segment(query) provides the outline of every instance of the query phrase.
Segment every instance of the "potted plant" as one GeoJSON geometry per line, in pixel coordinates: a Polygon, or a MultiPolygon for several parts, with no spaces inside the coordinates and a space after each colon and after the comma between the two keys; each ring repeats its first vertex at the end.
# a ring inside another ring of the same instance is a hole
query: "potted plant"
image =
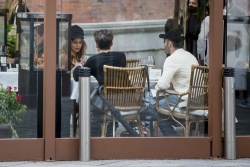
{"type": "Polygon", "coordinates": [[[22,116],[25,114],[27,106],[23,104],[21,102],[21,96],[19,93],[15,91],[16,89],[15,87],[13,92],[12,87],[10,87],[4,88],[2,84],[0,84],[0,125],[8,125],[10,128],[14,137],[18,138],[18,135],[16,131],[13,126],[13,124],[16,124],[22,121],[22,116]]]}

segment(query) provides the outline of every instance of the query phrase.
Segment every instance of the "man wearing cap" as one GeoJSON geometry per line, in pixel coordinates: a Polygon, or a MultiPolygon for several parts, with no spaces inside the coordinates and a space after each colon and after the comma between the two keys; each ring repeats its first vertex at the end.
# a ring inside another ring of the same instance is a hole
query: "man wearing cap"
{"type": "MultiPolygon", "coordinates": [[[[158,81],[155,87],[156,90],[164,90],[169,89],[171,84],[173,85],[173,89],[178,92],[185,92],[188,90],[189,86],[191,70],[191,66],[194,65],[198,65],[198,62],[196,58],[191,53],[186,51],[183,48],[182,50],[184,38],[182,32],[176,29],[172,29],[174,30],[171,30],[165,34],[160,34],[159,37],[164,39],[164,47],[166,51],[170,53],[170,56],[165,60],[163,68],[163,73],[159,80],[158,81]]],[[[159,127],[161,131],[164,136],[175,135],[177,134],[171,126],[174,122],[166,121],[162,121],[159,123],[159,127]]],[[[168,98],[169,105],[173,106],[176,104],[178,96],[174,95],[170,95],[166,98],[168,98]]],[[[159,101],[160,108],[161,107],[167,109],[168,107],[165,101],[165,99],[163,99],[159,101]]],[[[185,97],[181,100],[186,100],[187,97],[185,97]]]]}

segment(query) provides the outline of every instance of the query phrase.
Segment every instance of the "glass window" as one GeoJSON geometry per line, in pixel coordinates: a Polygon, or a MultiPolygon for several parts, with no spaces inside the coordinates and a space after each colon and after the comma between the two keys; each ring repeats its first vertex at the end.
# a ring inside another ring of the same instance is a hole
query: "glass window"
{"type": "MultiPolygon", "coordinates": [[[[148,0],[143,2],[138,0],[130,1],[115,0],[97,1],[84,1],[80,3],[76,1],[69,2],[61,0],[57,5],[57,10],[59,14],[68,13],[72,14],[72,22],[68,23],[59,19],[57,30],[57,43],[55,47],[58,47],[56,58],[57,58],[57,65],[55,68],[57,72],[57,97],[56,101],[57,109],[56,137],[71,137],[78,136],[78,100],[78,91],[79,93],[78,82],[74,82],[73,73],[74,68],[81,63],[87,65],[95,55],[106,52],[123,52],[127,59],[138,59],[140,63],[144,62],[152,68],[150,71],[150,88],[154,89],[159,77],[152,77],[152,75],[158,75],[163,73],[164,62],[169,55],[169,51],[165,47],[163,40],[167,45],[168,40],[159,38],[159,34],[163,34],[173,28],[179,28],[182,33],[187,39],[183,47],[198,59],[200,58],[196,50],[198,38],[202,21],[208,13],[209,4],[208,6],[205,0],[197,0],[198,8],[197,8],[185,0],[180,1],[179,6],[172,0],[148,0]],[[93,34],[100,29],[107,29],[112,31],[113,37],[111,48],[98,48],[93,34]],[[197,27],[188,27],[189,23],[189,19],[193,21],[197,27]],[[174,9],[180,13],[174,19],[174,9]],[[192,32],[196,32],[194,36],[190,35],[192,32]]],[[[174,117],[177,121],[170,119],[159,123],[158,132],[158,136],[184,136],[184,127],[189,126],[182,117],[174,117]]],[[[207,108],[203,108],[199,110],[199,115],[194,115],[202,119],[201,124],[190,123],[190,131],[186,133],[190,136],[196,135],[203,136],[207,136],[207,124],[203,122],[207,120],[207,108]]],[[[43,5],[40,1],[29,1],[28,7],[31,12],[43,12],[43,5]]],[[[143,135],[151,137],[154,128],[152,122],[147,121],[143,121],[143,135]]],[[[117,122],[114,127],[117,128],[114,136],[127,136],[126,130],[121,124],[117,122]]],[[[102,117],[98,116],[91,125],[97,127],[98,135],[94,134],[91,136],[101,136],[101,129],[102,117]]],[[[91,78],[91,92],[100,85],[98,83],[99,76],[94,74],[91,78]]],[[[108,125],[108,131],[107,136],[112,136],[113,125],[112,120],[108,125]]],[[[196,103],[208,105],[206,96],[199,96],[202,100],[196,103]]],[[[129,121],[129,125],[137,131],[136,120],[129,121]]],[[[182,108],[179,112],[185,115],[186,109],[182,108]]],[[[26,53],[23,43],[21,47],[23,49],[22,54],[26,53]]],[[[205,69],[201,76],[206,79],[205,69]]],[[[91,112],[91,119],[97,116],[91,112]]],[[[31,61],[26,60],[29,67],[31,61]]],[[[191,73],[188,73],[188,82],[191,73]]],[[[33,51],[38,51],[36,46],[33,51]]],[[[31,35],[36,36],[34,31],[31,35]]],[[[25,63],[25,60],[19,63],[25,63]]],[[[98,63],[99,59],[94,63],[98,63]]],[[[94,66],[98,64],[91,64],[94,66]]],[[[34,52],[28,53],[33,54],[34,52]]]]}
{"type": "Polygon", "coordinates": [[[249,40],[250,25],[249,22],[249,1],[245,0],[238,1],[234,0],[229,1],[224,10],[224,14],[226,14],[226,23],[225,28],[226,36],[225,34],[226,39],[225,44],[225,64],[227,67],[231,67],[235,69],[235,95],[236,123],[236,135],[249,135],[250,133],[248,126],[249,126],[249,120],[250,116],[248,113],[250,106],[250,82],[249,59],[249,47],[250,49],[249,40]]]}

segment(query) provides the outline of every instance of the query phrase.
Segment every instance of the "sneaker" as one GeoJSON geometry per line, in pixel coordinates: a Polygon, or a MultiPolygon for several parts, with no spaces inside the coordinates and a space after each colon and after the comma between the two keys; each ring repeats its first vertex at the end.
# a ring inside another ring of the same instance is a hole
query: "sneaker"
{"type": "MultiPolygon", "coordinates": [[[[143,128],[143,132],[145,137],[147,136],[147,131],[145,126],[143,125],[142,124],[143,128]]],[[[139,133],[140,135],[139,130],[137,126],[132,128],[138,133],[138,135],[139,133]]]]}
{"type": "Polygon", "coordinates": [[[135,135],[131,135],[128,131],[125,131],[121,133],[120,136],[121,137],[140,137],[140,135],[139,134],[135,135]]]}
{"type": "MultiPolygon", "coordinates": [[[[125,131],[121,133],[120,136],[121,137],[131,137],[131,136],[128,131],[125,131]]],[[[143,127],[143,131],[145,138],[147,135],[146,127],[143,127]]],[[[138,127],[136,126],[132,128],[138,133],[139,134],[140,134],[139,131],[138,127]]]]}
{"type": "Polygon", "coordinates": [[[184,131],[183,127],[179,126],[180,127],[176,127],[173,125],[171,125],[176,132],[178,136],[184,136],[184,131]]]}
{"type": "Polygon", "coordinates": [[[246,101],[238,104],[237,105],[244,108],[250,108],[250,102],[246,101]]]}

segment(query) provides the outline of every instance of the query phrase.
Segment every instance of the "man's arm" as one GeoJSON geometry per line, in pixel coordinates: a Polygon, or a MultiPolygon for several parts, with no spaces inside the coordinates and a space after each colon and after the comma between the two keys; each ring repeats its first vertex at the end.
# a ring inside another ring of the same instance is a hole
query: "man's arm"
{"type": "Polygon", "coordinates": [[[170,84],[174,75],[176,70],[176,66],[174,62],[172,62],[170,58],[167,58],[165,61],[163,70],[163,74],[162,75],[155,86],[155,89],[158,90],[165,90],[169,88],[170,86],[170,84]]]}

